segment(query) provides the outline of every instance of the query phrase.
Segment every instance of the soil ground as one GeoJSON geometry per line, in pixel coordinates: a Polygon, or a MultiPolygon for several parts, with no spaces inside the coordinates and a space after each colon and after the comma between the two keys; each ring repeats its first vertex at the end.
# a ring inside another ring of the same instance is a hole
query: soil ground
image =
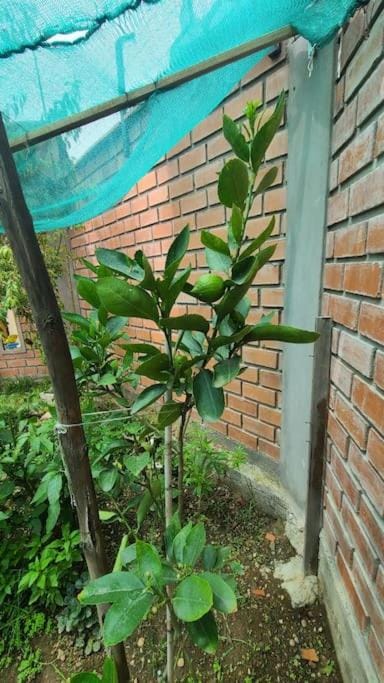
{"type": "MultiPolygon", "coordinates": [[[[320,603],[301,610],[292,609],[288,596],[273,577],[274,562],[288,559],[295,553],[284,534],[284,526],[281,520],[272,519],[256,509],[255,505],[241,498],[222,483],[202,507],[209,542],[232,546],[234,559],[239,563],[238,588],[239,592],[238,611],[219,622],[220,644],[215,656],[202,653],[188,642],[180,644],[177,654],[177,679],[186,683],[287,683],[294,681],[301,683],[321,682],[342,683],[324,609],[320,603]]],[[[163,616],[159,614],[147,620],[128,642],[126,648],[131,671],[131,681],[138,683],[153,683],[160,680],[165,665],[165,648],[163,616]]],[[[68,674],[80,671],[101,671],[102,658],[100,654],[85,657],[73,644],[73,639],[68,636],[58,636],[52,634],[38,640],[46,666],[36,680],[40,683],[58,683],[67,679],[68,674]]],[[[117,527],[109,527],[112,532],[110,543],[113,555],[119,535],[117,527]]],[[[11,672],[2,672],[2,683],[13,683],[17,680],[11,672]]],[[[188,511],[193,515],[192,500],[188,511]]],[[[156,541],[156,533],[152,532],[152,540],[156,541]]]]}

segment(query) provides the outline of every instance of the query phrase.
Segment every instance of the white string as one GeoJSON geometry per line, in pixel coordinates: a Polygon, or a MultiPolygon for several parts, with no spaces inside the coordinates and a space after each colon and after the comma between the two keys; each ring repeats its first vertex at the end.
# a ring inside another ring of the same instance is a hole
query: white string
{"type": "MultiPolygon", "coordinates": [[[[122,415],[118,417],[107,418],[100,420],[86,420],[78,423],[66,424],[60,423],[56,423],[54,429],[57,434],[63,434],[67,433],[67,430],[71,428],[89,425],[92,424],[100,424],[120,420],[122,419],[122,415]]],[[[130,411],[130,408],[122,408],[120,409],[112,409],[108,410],[84,413],[84,417],[92,416],[96,416],[105,414],[126,412],[130,411]]]]}

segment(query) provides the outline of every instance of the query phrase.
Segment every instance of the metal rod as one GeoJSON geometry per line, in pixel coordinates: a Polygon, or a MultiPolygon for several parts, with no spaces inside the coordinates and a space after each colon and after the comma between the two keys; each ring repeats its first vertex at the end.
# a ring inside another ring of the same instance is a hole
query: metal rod
{"type": "Polygon", "coordinates": [[[270,33],[224,52],[155,82],[139,88],[101,104],[32,131],[25,135],[17,137],[10,142],[11,152],[16,152],[24,148],[32,146],[79,127],[136,105],[148,99],[150,95],[172,89],[205,74],[246,57],[296,35],[295,30],[289,25],[270,33]]]}

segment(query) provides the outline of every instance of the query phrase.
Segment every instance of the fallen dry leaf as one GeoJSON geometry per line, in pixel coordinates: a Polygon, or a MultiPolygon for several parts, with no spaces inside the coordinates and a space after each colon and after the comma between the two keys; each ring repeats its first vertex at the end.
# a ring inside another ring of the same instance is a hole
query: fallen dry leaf
{"type": "Polygon", "coordinates": [[[319,658],[317,653],[315,649],[311,648],[306,648],[308,649],[303,648],[305,649],[301,649],[300,654],[301,652],[301,658],[307,661],[312,662],[319,662],[319,658]]]}
{"type": "Polygon", "coordinates": [[[255,597],[265,597],[265,590],[261,588],[251,588],[251,594],[255,597]]]}
{"type": "Polygon", "coordinates": [[[266,540],[267,540],[272,543],[274,543],[276,539],[276,536],[271,532],[267,532],[265,536],[266,540]]]}

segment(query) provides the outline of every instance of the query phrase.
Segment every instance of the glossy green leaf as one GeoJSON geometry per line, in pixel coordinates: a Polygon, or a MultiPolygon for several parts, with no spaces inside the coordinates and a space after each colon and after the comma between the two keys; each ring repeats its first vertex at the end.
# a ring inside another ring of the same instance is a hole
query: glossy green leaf
{"type": "Polygon", "coordinates": [[[117,516],[115,512],[107,510],[99,510],[99,520],[107,522],[113,520],[111,519],[116,519],[116,515],[117,516]]]}
{"type": "Polygon", "coordinates": [[[187,541],[187,539],[192,528],[192,522],[190,522],[181,528],[175,536],[173,540],[172,549],[172,554],[175,560],[179,564],[184,564],[184,551],[187,541]]]}
{"type": "Polygon", "coordinates": [[[89,278],[79,277],[77,280],[77,291],[80,297],[89,303],[92,307],[97,308],[100,306],[100,301],[95,282],[89,278]]]}
{"type": "Polygon", "coordinates": [[[97,674],[89,672],[83,672],[76,674],[72,675],[70,679],[70,683],[100,683],[100,679],[97,675],[97,674]]]}
{"type": "Polygon", "coordinates": [[[215,387],[213,383],[213,373],[209,370],[202,370],[193,378],[193,394],[197,410],[200,416],[206,421],[215,421],[220,418],[224,410],[224,397],[223,390],[215,387]]]}
{"type": "Polygon", "coordinates": [[[46,534],[50,534],[56,525],[60,514],[61,508],[59,501],[55,501],[55,502],[49,505],[47,518],[46,523],[46,534]]]}
{"type": "Polygon", "coordinates": [[[164,313],[167,315],[176,301],[179,295],[184,288],[187,283],[190,274],[192,269],[193,268],[189,267],[176,276],[171,286],[166,283],[164,288],[164,292],[162,292],[163,298],[165,305],[164,313]]]}
{"type": "Polygon", "coordinates": [[[225,164],[219,176],[218,187],[218,195],[221,203],[230,208],[235,204],[242,209],[244,205],[248,192],[248,185],[249,183],[247,167],[244,162],[238,159],[232,159],[225,164]]]}
{"type": "Polygon", "coordinates": [[[206,248],[205,253],[207,264],[210,270],[213,271],[227,273],[232,265],[232,257],[230,256],[208,248],[206,248]]]}
{"type": "Polygon", "coordinates": [[[165,393],[166,389],[167,388],[165,384],[155,384],[148,387],[143,390],[137,397],[131,407],[131,414],[135,414],[147,407],[156,401],[161,396],[165,393]]]}
{"type": "Polygon", "coordinates": [[[81,603],[93,605],[99,604],[110,603],[126,599],[131,599],[144,589],[144,584],[136,575],[130,572],[112,572],[94,580],[87,584],[81,592],[78,597],[81,603]]]}
{"type": "Polygon", "coordinates": [[[139,353],[145,355],[154,355],[159,352],[158,348],[150,344],[142,343],[130,343],[128,344],[121,344],[121,348],[134,353],[139,353]]]}
{"type": "Polygon", "coordinates": [[[196,621],[188,623],[186,628],[193,643],[200,649],[210,654],[214,654],[216,652],[218,644],[218,628],[212,611],[210,611],[200,619],[196,621]]]}
{"type": "Polygon", "coordinates": [[[143,620],[154,601],[154,594],[147,592],[128,602],[124,600],[114,603],[108,610],[105,617],[103,628],[104,641],[106,646],[110,647],[123,641],[133,633],[143,620]]]}
{"type": "Polygon", "coordinates": [[[71,323],[72,324],[77,325],[81,328],[84,329],[87,333],[89,330],[90,324],[88,320],[83,316],[79,314],[75,313],[68,312],[64,312],[62,315],[64,319],[71,323]]]}
{"type": "Polygon", "coordinates": [[[272,340],[298,344],[315,342],[319,336],[318,332],[309,331],[294,327],[282,325],[274,325],[266,323],[254,326],[250,333],[245,337],[244,342],[249,343],[262,340],[272,340]]]}
{"type": "Polygon", "coordinates": [[[273,216],[265,230],[261,232],[259,236],[253,240],[248,245],[241,254],[241,258],[244,258],[252,254],[264,244],[266,240],[270,237],[274,229],[275,225],[275,216],[273,216]]]}
{"type": "Polygon", "coordinates": [[[258,185],[255,192],[256,195],[260,194],[266,191],[274,182],[276,178],[278,171],[278,167],[274,167],[267,171],[258,185]]]}
{"type": "Polygon", "coordinates": [[[180,330],[199,331],[206,334],[209,329],[209,324],[207,320],[202,316],[197,314],[189,314],[175,317],[163,318],[160,322],[161,326],[167,329],[180,330]]]}
{"type": "Polygon", "coordinates": [[[144,278],[140,281],[140,285],[143,289],[147,289],[151,291],[156,291],[156,284],[154,276],[152,270],[151,266],[145,254],[140,250],[135,253],[135,260],[139,265],[142,269],[144,273],[144,278]]]}
{"type": "Polygon", "coordinates": [[[124,463],[129,472],[135,477],[138,477],[141,472],[150,464],[151,460],[149,453],[143,453],[138,455],[130,455],[124,459],[124,463]]]}
{"type": "Polygon", "coordinates": [[[214,569],[216,565],[217,557],[217,548],[213,545],[210,544],[205,546],[202,557],[204,569],[209,570],[214,569]]]}
{"type": "Polygon", "coordinates": [[[97,290],[102,304],[109,312],[120,316],[135,317],[154,320],[158,320],[158,313],[156,304],[153,298],[144,290],[137,286],[131,285],[115,277],[105,277],[98,281],[97,286],[97,290]]]}
{"type": "Polygon", "coordinates": [[[110,657],[106,657],[103,666],[102,678],[101,683],[118,683],[118,678],[117,669],[114,660],[110,657]]]}
{"type": "Polygon", "coordinates": [[[56,474],[48,481],[47,492],[47,497],[50,504],[56,503],[59,500],[63,482],[61,474],[56,474]]]}
{"type": "Polygon", "coordinates": [[[172,603],[176,616],[181,620],[185,622],[193,622],[199,619],[210,610],[213,604],[213,594],[209,583],[204,579],[199,576],[191,575],[179,583],[172,599],[172,603]]]}
{"type": "Polygon", "coordinates": [[[110,492],[116,484],[118,477],[118,473],[117,469],[110,470],[106,469],[101,471],[98,477],[98,483],[101,489],[106,493],[110,492]]]}
{"type": "Polygon", "coordinates": [[[143,375],[156,381],[162,382],[167,380],[170,369],[169,360],[167,355],[163,353],[158,353],[155,355],[151,356],[137,367],[135,371],[139,375],[143,375]]]}
{"type": "Polygon", "coordinates": [[[96,257],[100,265],[104,266],[107,268],[136,280],[142,280],[144,276],[144,271],[135,261],[122,252],[115,250],[100,248],[96,248],[96,257]]]}
{"type": "Polygon", "coordinates": [[[158,499],[162,492],[161,480],[157,479],[153,479],[151,483],[151,490],[146,490],[142,496],[139,504],[136,511],[137,525],[139,529],[146,518],[154,502],[158,499]]]}
{"type": "Polygon", "coordinates": [[[235,263],[232,269],[231,277],[232,281],[238,284],[244,284],[248,280],[251,275],[255,261],[256,257],[252,256],[248,256],[235,263]]]}
{"type": "Polygon", "coordinates": [[[139,574],[144,578],[157,577],[161,575],[162,571],[162,565],[160,557],[156,549],[150,544],[137,539],[136,544],[136,557],[139,574]]]}
{"type": "Polygon", "coordinates": [[[241,359],[234,356],[234,357],[224,360],[220,362],[215,366],[214,371],[214,376],[213,383],[215,387],[219,388],[224,386],[230,382],[238,375],[240,368],[241,359]]]}
{"type": "Polygon", "coordinates": [[[165,276],[169,275],[169,270],[167,274],[167,271],[172,265],[176,263],[179,264],[184,256],[187,250],[189,243],[189,238],[190,232],[189,227],[190,226],[186,225],[172,243],[169,249],[166,260],[165,269],[165,276]]]}
{"type": "Polygon", "coordinates": [[[109,372],[102,375],[102,377],[97,381],[97,385],[106,387],[112,385],[116,382],[116,376],[109,372]]]}
{"type": "Polygon", "coordinates": [[[233,151],[242,161],[249,162],[249,147],[244,136],[241,132],[238,126],[231,118],[224,114],[223,121],[223,132],[224,136],[231,146],[233,151]]]}
{"type": "Polygon", "coordinates": [[[174,423],[181,416],[182,410],[182,404],[178,402],[174,401],[169,401],[162,406],[159,412],[158,419],[158,425],[160,429],[164,429],[165,427],[170,425],[174,423]]]}
{"type": "Polygon", "coordinates": [[[106,321],[105,326],[110,335],[114,336],[121,332],[128,323],[128,318],[123,316],[113,316],[106,321]]]}
{"type": "Polygon", "coordinates": [[[225,255],[230,256],[229,248],[226,242],[221,238],[213,233],[206,230],[202,230],[201,235],[201,241],[204,246],[212,250],[225,255]]]}
{"type": "Polygon", "coordinates": [[[275,109],[273,113],[263,126],[261,126],[256,134],[251,146],[251,161],[253,170],[256,174],[270,144],[280,125],[284,114],[285,104],[285,95],[283,92],[280,96],[275,109]]]}
{"type": "Polygon", "coordinates": [[[183,564],[194,567],[197,562],[204,548],[206,541],[206,537],[205,528],[203,523],[198,523],[191,528],[187,536],[183,552],[183,564]]]}
{"type": "Polygon", "coordinates": [[[200,575],[209,583],[212,590],[213,596],[213,604],[214,608],[226,614],[234,613],[237,609],[237,602],[235,593],[220,575],[209,572],[205,572],[200,575]]]}
{"type": "Polygon", "coordinates": [[[233,205],[232,209],[231,222],[231,227],[233,236],[237,244],[241,243],[243,232],[243,216],[241,211],[237,205],[233,205]]]}

